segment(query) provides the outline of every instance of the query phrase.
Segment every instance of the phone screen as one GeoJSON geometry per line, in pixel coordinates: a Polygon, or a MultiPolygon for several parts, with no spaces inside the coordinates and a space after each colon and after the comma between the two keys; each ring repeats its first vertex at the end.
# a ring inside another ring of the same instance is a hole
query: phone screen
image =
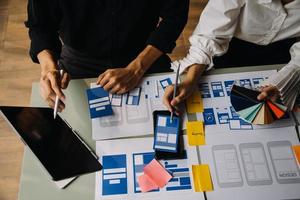
{"type": "MultiPolygon", "coordinates": [[[[186,155],[185,156],[184,145],[183,135],[181,127],[179,127],[179,136],[177,145],[177,149],[178,149],[176,153],[170,152],[161,151],[155,150],[155,158],[159,160],[160,159],[168,160],[173,159],[184,159],[186,155]]],[[[155,130],[155,122],[157,121],[157,117],[160,115],[170,116],[171,114],[169,111],[165,110],[157,110],[153,112],[153,126],[155,130]]]]}

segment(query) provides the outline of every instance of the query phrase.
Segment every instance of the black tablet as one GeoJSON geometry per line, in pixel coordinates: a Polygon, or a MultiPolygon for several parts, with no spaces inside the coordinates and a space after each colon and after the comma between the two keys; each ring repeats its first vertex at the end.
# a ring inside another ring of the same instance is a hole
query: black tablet
{"type": "Polygon", "coordinates": [[[8,107],[0,106],[0,108],[4,116],[10,123],[26,145],[28,146],[51,176],[54,181],[58,181],[76,176],[101,170],[102,168],[101,164],[98,162],[97,158],[89,149],[66,122],[58,116],[54,120],[53,115],[53,110],[49,108],[18,107],[8,107]]]}

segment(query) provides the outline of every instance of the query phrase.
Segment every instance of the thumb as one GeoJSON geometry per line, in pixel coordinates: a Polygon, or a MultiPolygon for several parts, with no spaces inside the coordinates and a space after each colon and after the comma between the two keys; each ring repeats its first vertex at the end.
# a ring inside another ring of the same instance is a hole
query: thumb
{"type": "Polygon", "coordinates": [[[66,89],[68,86],[69,82],[71,78],[69,74],[67,73],[63,73],[63,76],[61,78],[61,85],[62,89],[66,89]]]}
{"type": "Polygon", "coordinates": [[[263,88],[261,91],[261,92],[257,97],[258,100],[262,100],[268,97],[269,96],[271,96],[275,94],[276,92],[276,87],[272,86],[270,86],[263,88]]]}
{"type": "Polygon", "coordinates": [[[171,104],[173,107],[177,107],[178,105],[179,104],[184,101],[184,100],[186,96],[186,94],[182,89],[179,94],[180,95],[177,95],[173,100],[172,98],[171,104]]]}

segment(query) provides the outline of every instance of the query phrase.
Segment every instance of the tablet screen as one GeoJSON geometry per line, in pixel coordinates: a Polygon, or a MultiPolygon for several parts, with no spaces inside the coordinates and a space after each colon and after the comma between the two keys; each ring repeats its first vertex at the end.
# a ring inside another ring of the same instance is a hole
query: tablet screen
{"type": "Polygon", "coordinates": [[[53,110],[49,108],[10,107],[0,107],[2,112],[24,141],[40,161],[55,181],[64,179],[91,172],[94,172],[102,169],[101,165],[88,149],[78,138],[73,132],[71,128],[58,116],[54,120],[53,115],[53,110]]]}

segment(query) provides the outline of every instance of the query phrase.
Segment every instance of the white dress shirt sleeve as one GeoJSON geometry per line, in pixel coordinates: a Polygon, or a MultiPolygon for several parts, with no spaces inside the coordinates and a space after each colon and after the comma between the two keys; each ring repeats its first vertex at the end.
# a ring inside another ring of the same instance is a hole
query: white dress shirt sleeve
{"type": "Polygon", "coordinates": [[[272,85],[277,87],[280,92],[281,100],[283,101],[284,105],[288,107],[289,110],[292,110],[298,95],[299,95],[300,91],[300,42],[296,42],[290,49],[291,59],[291,61],[279,71],[276,73],[270,76],[267,80],[262,83],[263,86],[268,85],[272,85]]]}
{"type": "Polygon", "coordinates": [[[176,71],[180,63],[180,73],[186,71],[188,67],[194,64],[203,64],[208,65],[208,69],[212,68],[213,65],[212,60],[213,57],[223,55],[228,50],[229,43],[235,32],[238,22],[238,18],[241,7],[245,4],[244,0],[210,0],[207,5],[203,11],[198,24],[192,35],[189,40],[191,45],[188,53],[186,57],[181,60],[176,61],[172,63],[172,69],[176,71]]]}

